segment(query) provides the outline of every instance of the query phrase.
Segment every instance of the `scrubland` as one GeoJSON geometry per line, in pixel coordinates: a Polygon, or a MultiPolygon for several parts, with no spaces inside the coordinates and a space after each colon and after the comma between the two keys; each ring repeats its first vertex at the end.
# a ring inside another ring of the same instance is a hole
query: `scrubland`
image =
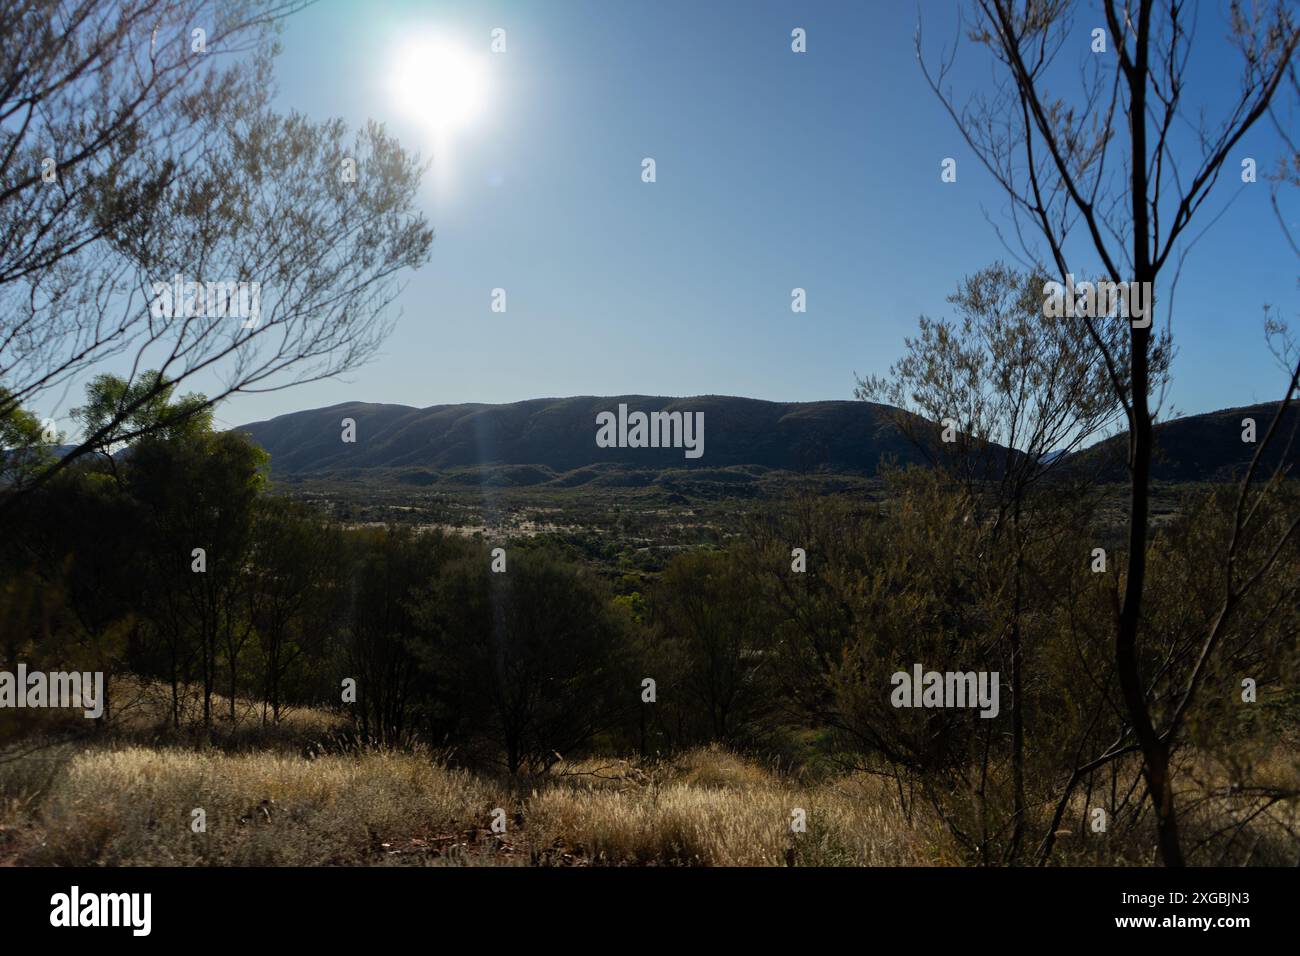
{"type": "MultiPolygon", "coordinates": [[[[71,866],[377,865],[638,866],[957,866],[967,861],[937,812],[891,777],[867,772],[794,771],[712,745],[657,759],[596,759],[559,763],[544,774],[519,777],[465,770],[426,748],[381,748],[320,734],[338,721],[326,712],[303,710],[291,715],[272,744],[258,728],[200,744],[144,734],[139,726],[103,739],[32,743],[0,752],[0,865],[71,866]]],[[[1081,801],[1071,809],[1050,860],[1051,865],[1147,864],[1153,862],[1148,821],[1093,833],[1081,801]]],[[[1243,821],[1234,838],[1267,853],[1284,853],[1298,820],[1274,812],[1243,821]]],[[[1210,823],[1230,817],[1202,793],[1201,802],[1185,819],[1189,836],[1211,839],[1210,823]]]]}

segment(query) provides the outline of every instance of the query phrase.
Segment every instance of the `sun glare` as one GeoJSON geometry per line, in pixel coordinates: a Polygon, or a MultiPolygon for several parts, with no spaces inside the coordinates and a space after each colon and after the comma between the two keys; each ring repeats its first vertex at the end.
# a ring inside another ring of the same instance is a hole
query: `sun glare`
{"type": "Polygon", "coordinates": [[[436,136],[441,136],[466,126],[484,110],[487,97],[487,72],[482,57],[472,55],[463,48],[439,38],[425,36],[409,39],[397,51],[390,76],[390,91],[397,106],[408,119],[419,123],[436,136]]]}

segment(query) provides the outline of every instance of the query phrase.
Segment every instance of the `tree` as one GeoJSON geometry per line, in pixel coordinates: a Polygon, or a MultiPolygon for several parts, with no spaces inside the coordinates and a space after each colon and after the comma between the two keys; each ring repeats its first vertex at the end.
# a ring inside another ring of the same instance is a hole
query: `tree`
{"type": "Polygon", "coordinates": [[[240,432],[192,435],[174,442],[152,437],[135,443],[125,478],[126,491],[144,507],[147,518],[141,533],[149,575],[148,607],[168,651],[174,725],[179,726],[181,712],[180,689],[189,676],[191,663],[196,661],[202,685],[202,718],[205,729],[212,726],[212,697],[218,685],[218,654],[224,652],[231,721],[235,719],[239,655],[253,633],[246,595],[250,581],[245,563],[251,540],[255,501],[264,486],[267,455],[240,432]]]}
{"type": "Polygon", "coordinates": [[[250,617],[260,644],[264,674],[263,700],[270,709],[272,722],[279,724],[289,676],[308,658],[320,662],[326,658],[326,640],[337,626],[336,616],[342,611],[338,584],[343,572],[344,554],[339,530],[322,522],[307,506],[286,499],[264,499],[258,502],[251,545],[250,617]]]}
{"type": "Polygon", "coordinates": [[[182,440],[209,432],[212,426],[212,411],[205,395],[191,393],[173,402],[174,383],[163,381],[158,372],[150,370],[133,382],[111,373],[99,374],[86,385],[86,404],[72,410],[72,416],[79,424],[83,434],[100,436],[90,450],[100,456],[116,479],[120,480],[115,454],[128,446],[123,435],[156,437],[166,441],[182,440]]]}
{"type": "Polygon", "coordinates": [[[141,630],[145,576],[141,574],[138,534],[143,516],[139,504],[121,492],[120,485],[87,468],[80,473],[71,472],[37,492],[11,525],[15,533],[4,542],[16,567],[6,574],[38,595],[56,596],[60,607],[43,650],[66,667],[74,660],[93,664],[93,670],[105,673],[106,689],[118,668],[132,664],[136,640],[141,630]]]}
{"type": "Polygon", "coordinates": [[[113,360],[127,368],[123,393],[87,420],[96,426],[0,501],[0,515],[13,512],[22,497],[89,452],[149,434],[155,418],[135,416],[166,391],[200,375],[220,385],[208,389],[207,408],[238,392],[270,390],[334,375],[367,360],[387,333],[398,274],[425,262],[433,236],[413,204],[421,170],[377,124],[349,139],[342,123],[276,115],[268,108],[276,22],[298,4],[213,3],[202,0],[86,0],[64,5],[30,0],[7,9],[0,47],[0,222],[5,238],[0,264],[0,421],[113,360]]]}
{"type": "Polygon", "coordinates": [[[730,554],[702,552],[678,556],[664,572],[655,589],[652,607],[660,639],[677,648],[677,665],[671,681],[660,680],[668,692],[683,696],[693,712],[702,715],[706,740],[734,743],[759,730],[762,720],[776,708],[776,692],[766,675],[770,664],[768,643],[774,622],[769,608],[759,601],[740,565],[730,554]]]}
{"type": "Polygon", "coordinates": [[[763,602],[779,611],[772,639],[772,671],[785,698],[819,730],[831,732],[830,753],[852,770],[886,775],[898,782],[900,809],[910,813],[910,793],[916,785],[957,842],[980,864],[992,863],[993,833],[1003,833],[1016,817],[996,818],[998,781],[990,771],[1004,735],[973,709],[904,709],[894,706],[889,691],[892,675],[919,662],[939,671],[994,671],[1005,612],[1004,594],[987,590],[980,561],[985,536],[970,522],[962,521],[968,506],[934,471],[891,471],[889,506],[880,508],[809,497],[755,518],[743,556],[763,602]],[[807,551],[807,571],[792,573],[789,554],[793,543],[807,551]]]}
{"type": "MultiPolygon", "coordinates": [[[[888,376],[858,381],[858,398],[888,402],[900,409],[898,424],[962,496],[965,514],[984,539],[979,564],[986,593],[997,593],[1010,578],[1006,634],[1010,665],[1014,823],[1007,856],[1018,859],[1025,823],[1025,677],[1024,619],[1028,552],[1033,543],[1077,525],[1062,519],[1060,501],[1086,508],[1084,492],[1088,475],[1079,468],[1063,468],[1072,452],[1106,434],[1123,411],[1107,380],[1106,356],[1120,349],[1124,332],[1117,323],[1095,329],[1097,342],[1081,317],[1042,320],[1043,273],[1019,272],[999,262],[966,278],[948,299],[957,312],[956,320],[920,318],[920,336],[907,339],[905,356],[892,366],[888,376]],[[953,423],[952,441],[936,440],[936,430],[945,422],[953,423]]],[[[1158,350],[1152,360],[1156,375],[1166,375],[1168,351],[1158,350]]]]}
{"type": "Polygon", "coordinates": [[[388,744],[400,744],[422,728],[418,726],[423,715],[426,724],[432,723],[429,684],[432,679],[422,671],[419,653],[423,632],[417,598],[440,569],[463,553],[459,542],[439,534],[417,535],[409,528],[394,527],[351,534],[347,576],[348,600],[345,623],[348,675],[357,681],[355,722],[362,735],[388,744]]]}
{"type": "Polygon", "coordinates": [[[637,686],[618,687],[612,677],[626,672],[620,665],[626,644],[625,622],[615,614],[609,596],[579,568],[560,563],[539,552],[520,550],[511,554],[506,572],[493,573],[489,556],[481,550],[449,564],[420,597],[416,612],[428,636],[421,662],[464,717],[464,726],[473,737],[498,750],[510,775],[548,769],[564,756],[589,745],[594,737],[637,700],[637,686]]]}
{"type": "Polygon", "coordinates": [[[202,153],[232,114],[246,104],[265,101],[264,71],[272,55],[276,22],[306,3],[215,2],[211,0],[72,0],[17,0],[0,10],[0,143],[0,217],[8,239],[0,256],[0,287],[12,294],[11,284],[58,282],[61,293],[71,290],[70,276],[59,281],[53,269],[143,214],[183,172],[187,161],[202,153]]]}
{"type": "Polygon", "coordinates": [[[42,424],[36,416],[16,403],[8,402],[5,390],[0,386],[0,406],[8,409],[0,413],[0,487],[21,487],[27,481],[49,467],[51,456],[43,431],[42,424]]]}
{"type": "MultiPolygon", "coordinates": [[[[1153,352],[1167,347],[1154,331],[1155,301],[1163,301],[1171,319],[1178,270],[1195,239],[1189,228],[1207,202],[1234,147],[1267,111],[1300,43],[1300,30],[1287,3],[1261,4],[1251,14],[1235,3],[1232,9],[1232,38],[1244,57],[1240,87],[1218,127],[1189,116],[1185,79],[1192,38],[1184,4],[1175,0],[1102,0],[1110,56],[1091,56],[1080,96],[1070,103],[1050,90],[1058,56],[1079,33],[1072,32],[1074,3],[1067,0],[976,0],[970,40],[990,52],[1000,71],[994,90],[957,105],[948,79],[951,57],[928,69],[918,26],[917,53],[928,81],[948,109],[974,152],[1010,198],[1014,232],[1029,263],[1049,261],[1062,284],[1076,271],[1080,245],[1085,245],[1107,280],[1150,290],[1147,315],[1129,322],[1124,351],[1107,346],[1101,316],[1086,319],[1092,340],[1104,352],[1109,382],[1128,420],[1130,485],[1126,568],[1115,620],[1115,666],[1124,705],[1142,756],[1149,800],[1156,817],[1159,848],[1166,865],[1184,864],[1169,764],[1171,742],[1180,722],[1175,714],[1164,730],[1156,727],[1139,665],[1143,597],[1147,586],[1150,469],[1153,437],[1153,352]],[[1046,245],[1046,257],[1030,238],[1034,234],[1046,245]],[[1195,132],[1185,139],[1184,123],[1195,132]]],[[[1122,739],[1102,757],[1112,759],[1129,749],[1122,739]]],[[[1293,374],[1286,402],[1297,385],[1293,374]]]]}

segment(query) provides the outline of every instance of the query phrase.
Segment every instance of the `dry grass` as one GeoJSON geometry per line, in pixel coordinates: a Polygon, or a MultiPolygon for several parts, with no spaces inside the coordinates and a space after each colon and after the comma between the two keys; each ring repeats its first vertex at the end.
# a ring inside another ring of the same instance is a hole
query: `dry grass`
{"type": "MultiPolygon", "coordinates": [[[[272,734],[284,739],[297,739],[330,734],[346,725],[346,720],[340,715],[316,708],[283,708],[279,725],[272,727],[270,715],[260,703],[243,699],[236,699],[234,711],[235,719],[231,721],[230,697],[215,692],[210,700],[214,726],[218,734],[254,737],[272,734]]],[[[166,683],[141,679],[131,674],[113,677],[111,692],[113,707],[111,722],[115,732],[126,735],[169,732],[172,720],[172,690],[166,683]]],[[[201,689],[197,684],[179,688],[180,719],[183,726],[196,726],[202,718],[201,689]]]]}
{"type": "Polygon", "coordinates": [[[0,856],[12,863],[62,865],[306,865],[400,863],[508,863],[712,865],[882,865],[939,862],[932,848],[939,833],[908,828],[871,781],[803,788],[729,752],[709,748],[646,770],[624,761],[569,765],[519,799],[509,785],[440,766],[426,755],[373,751],[313,758],[281,753],[229,753],[135,746],[76,749],[66,745],[0,765],[0,856]],[[492,810],[499,806],[507,811],[507,834],[491,833],[492,810]],[[792,810],[806,811],[807,832],[792,833],[792,810]],[[206,812],[206,833],[191,832],[192,810],[206,812]]]}
{"type": "Polygon", "coordinates": [[[274,753],[248,754],[201,753],[132,746],[42,757],[42,762],[57,761],[54,773],[18,763],[0,768],[0,787],[9,808],[27,818],[4,821],[6,827],[23,827],[16,839],[19,863],[65,865],[314,865],[370,862],[391,856],[392,841],[429,837],[486,815],[492,806],[486,788],[471,775],[439,767],[422,755],[376,752],[311,758],[274,753]],[[192,832],[193,810],[206,813],[206,832],[192,832]]]}
{"type": "MultiPolygon", "coordinates": [[[[926,848],[928,835],[905,826],[901,815],[875,794],[857,794],[830,786],[803,789],[768,778],[761,786],[736,787],[675,782],[621,790],[567,787],[545,789],[529,801],[528,826],[540,845],[564,845],[582,857],[604,864],[736,866],[805,865],[921,865],[938,861],[926,848]],[[804,811],[805,831],[796,833],[792,826],[796,809],[804,811]]],[[[762,772],[750,766],[748,773],[762,772]]]]}
{"type": "Polygon", "coordinates": [[[778,866],[792,865],[923,865],[945,861],[947,836],[926,823],[908,825],[881,778],[855,777],[807,785],[715,745],[689,751],[666,763],[640,767],[626,761],[561,765],[556,778],[565,785],[542,788],[528,800],[527,827],[536,846],[561,847],[577,860],[609,865],[778,866]],[[803,810],[804,830],[794,832],[795,810],[803,810]]]}
{"type": "MultiPolygon", "coordinates": [[[[591,760],[562,764],[532,787],[448,768],[428,754],[371,749],[324,755],[288,750],[242,752],[112,742],[55,745],[14,759],[0,754],[0,865],[527,865],[844,866],[959,865],[966,859],[942,823],[917,800],[910,820],[901,812],[892,781],[860,774],[810,783],[715,747],[694,750],[669,761],[591,760]],[[495,807],[506,813],[506,833],[490,830],[495,807]],[[194,809],[206,811],[206,832],[191,831],[194,809]],[[807,828],[794,832],[794,811],[802,809],[807,828]]],[[[1058,841],[1055,864],[1153,864],[1151,833],[1142,819],[1107,836],[1092,836],[1082,827],[1086,809],[1080,797],[1068,815],[1074,831],[1058,841]]],[[[1277,862],[1294,846],[1295,808],[1278,806],[1250,818],[1250,829],[1217,838],[1231,853],[1226,862],[1277,862]]],[[[1211,835],[1226,820],[1243,819],[1239,797],[1214,796],[1197,803],[1183,797],[1189,842],[1211,835]]],[[[1281,777],[1294,770],[1289,758],[1276,768],[1281,777]]]]}
{"type": "Polygon", "coordinates": [[[201,687],[183,684],[179,690],[179,728],[173,718],[171,687],[167,683],[141,679],[132,675],[114,675],[108,687],[108,705],[103,721],[90,722],[77,709],[43,709],[7,710],[0,714],[0,749],[29,746],[34,739],[83,739],[90,733],[96,741],[106,738],[126,741],[191,745],[199,742],[228,749],[300,749],[305,742],[324,740],[348,729],[348,718],[339,712],[307,707],[285,707],[278,724],[260,703],[237,698],[232,721],[229,698],[218,693],[211,695],[211,727],[203,727],[201,687]]]}

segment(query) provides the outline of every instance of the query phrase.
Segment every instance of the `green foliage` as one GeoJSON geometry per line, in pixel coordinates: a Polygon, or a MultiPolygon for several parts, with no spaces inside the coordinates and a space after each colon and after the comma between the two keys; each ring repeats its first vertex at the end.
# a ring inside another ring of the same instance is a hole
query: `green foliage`
{"type": "Polygon", "coordinates": [[[674,701],[679,711],[677,725],[698,740],[748,744],[759,737],[779,705],[777,684],[772,671],[772,634],[776,618],[770,605],[759,599],[744,567],[731,554],[702,551],[678,556],[661,576],[653,596],[652,607],[657,655],[664,670],[656,668],[667,697],[674,701]]]}
{"type": "Polygon", "coordinates": [[[109,456],[136,437],[147,435],[164,441],[180,441],[212,431],[212,410],[205,396],[197,393],[187,394],[173,401],[174,385],[156,371],[150,370],[131,381],[111,373],[98,374],[86,385],[86,403],[72,411],[72,416],[80,425],[88,440],[93,440],[92,450],[109,456]]]}
{"type": "Polygon", "coordinates": [[[0,488],[9,485],[19,485],[48,466],[53,457],[45,442],[41,422],[35,415],[13,402],[8,392],[0,385],[0,488]]]}
{"type": "MultiPolygon", "coordinates": [[[[152,430],[104,468],[72,469],[34,494],[0,550],[0,648],[9,660],[103,668],[115,680],[152,679],[167,689],[168,733],[219,737],[225,728],[279,727],[304,705],[323,707],[352,730],[340,743],[438,747],[466,764],[534,775],[599,754],[667,754],[718,741],[813,775],[867,771],[896,797],[905,820],[923,811],[944,828],[950,858],[985,864],[1016,861],[1017,836],[1028,854],[1062,829],[1079,829],[1080,807],[1104,808],[1114,827],[1144,827],[1137,764],[1120,758],[1083,772],[1076,769],[1128,736],[1113,669],[1114,592],[1124,561],[1103,512],[1076,496],[1074,482],[1047,477],[1008,525],[997,487],[960,483],[943,470],[889,470],[883,497],[808,495],[751,509],[721,546],[681,549],[661,566],[612,533],[476,538],[407,526],[340,526],[315,508],[269,494],[266,454],[240,433],[215,434],[192,416],[178,431],[152,430]],[[974,708],[895,708],[891,676],[918,663],[927,670],[1000,673],[1001,713],[987,720],[974,708]],[[1089,559],[1096,541],[1109,548],[1110,571],[1094,574],[1089,559]],[[1024,720],[1023,747],[1017,751],[1009,719],[1014,705],[1024,720]],[[1016,653],[1025,678],[1018,694],[1008,679],[1016,653]],[[506,571],[494,572],[491,546],[506,549],[506,571]],[[357,700],[343,703],[339,688],[354,679],[357,700]],[[806,570],[792,567],[794,548],[806,551],[806,570]],[[1024,801],[1017,800],[1017,752],[1023,775],[1024,801]]],[[[1294,486],[1279,481],[1238,536],[1237,576],[1267,568],[1251,601],[1233,610],[1203,668],[1196,663],[1229,573],[1213,560],[1233,536],[1235,500],[1222,489],[1191,489],[1152,542],[1141,662],[1157,720],[1171,720],[1195,671],[1199,681],[1174,746],[1175,758],[1206,773],[1231,819],[1293,786],[1299,767],[1278,758],[1278,742],[1297,739],[1296,699],[1286,680],[1299,663],[1298,542],[1271,549],[1300,506],[1294,486]],[[1258,705],[1241,700],[1246,677],[1258,688],[1258,705]]],[[[637,536],[652,537],[649,520],[627,507],[619,515],[637,536]]],[[[102,380],[93,393],[111,404],[118,385],[102,380]]],[[[167,398],[154,409],[154,424],[174,405],[167,398]]],[[[10,722],[2,730],[11,737],[33,731],[10,722]]]]}
{"type": "Polygon", "coordinates": [[[607,591],[589,574],[536,551],[523,550],[508,557],[506,572],[492,572],[489,554],[479,550],[451,562],[421,593],[417,613],[428,637],[421,647],[421,658],[446,706],[455,710],[472,742],[487,742],[502,751],[507,772],[547,769],[564,756],[587,747],[620,711],[629,710],[636,700],[637,686],[628,678],[623,659],[627,644],[625,619],[615,611],[607,591]]]}

